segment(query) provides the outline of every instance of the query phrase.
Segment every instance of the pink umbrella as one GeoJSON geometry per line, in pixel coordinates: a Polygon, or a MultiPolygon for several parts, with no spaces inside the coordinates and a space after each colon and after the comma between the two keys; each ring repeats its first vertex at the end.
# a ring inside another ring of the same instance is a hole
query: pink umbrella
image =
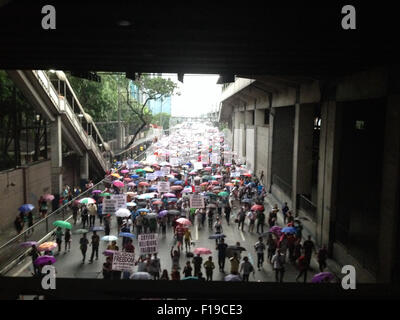
{"type": "Polygon", "coordinates": [[[164,197],[175,198],[176,196],[176,195],[171,193],[167,193],[163,195],[164,197]]]}
{"type": "Polygon", "coordinates": [[[210,249],[204,248],[197,248],[194,250],[194,254],[210,254],[212,253],[210,249]]]}
{"type": "Polygon", "coordinates": [[[124,187],[124,183],[120,181],[116,180],[118,181],[114,181],[113,184],[114,186],[119,187],[124,187]]]}
{"type": "Polygon", "coordinates": [[[177,223],[178,221],[178,223],[186,226],[190,226],[192,225],[191,221],[185,218],[180,218],[176,220],[177,223]]]}
{"type": "Polygon", "coordinates": [[[174,191],[178,191],[183,189],[183,187],[181,186],[173,186],[170,188],[174,191]]]}
{"type": "Polygon", "coordinates": [[[128,185],[129,187],[133,187],[136,186],[134,182],[129,182],[128,185]]]}
{"type": "Polygon", "coordinates": [[[126,174],[124,173],[129,173],[129,170],[123,169],[125,170],[121,170],[121,173],[126,174]]]}
{"type": "Polygon", "coordinates": [[[140,181],[139,186],[143,187],[141,186],[146,186],[146,187],[150,186],[150,184],[146,182],[141,182],[140,181]]]}
{"type": "Polygon", "coordinates": [[[46,201],[53,201],[54,199],[54,195],[49,194],[45,194],[44,196],[43,194],[43,199],[46,201]]]}
{"type": "Polygon", "coordinates": [[[131,178],[124,178],[124,181],[129,182],[133,181],[132,180],[131,178]]]}
{"type": "Polygon", "coordinates": [[[92,193],[102,193],[102,191],[100,190],[96,190],[92,191],[92,193]]]}
{"type": "Polygon", "coordinates": [[[210,171],[212,171],[212,168],[211,167],[207,167],[203,170],[210,171]]]}
{"type": "Polygon", "coordinates": [[[106,256],[111,256],[117,251],[113,250],[106,250],[102,253],[106,256]]]}

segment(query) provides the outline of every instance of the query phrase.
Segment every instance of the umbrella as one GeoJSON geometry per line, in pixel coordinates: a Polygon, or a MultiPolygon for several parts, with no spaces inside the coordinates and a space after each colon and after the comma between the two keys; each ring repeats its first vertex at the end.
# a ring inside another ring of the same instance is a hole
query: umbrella
{"type": "Polygon", "coordinates": [[[256,205],[258,204],[254,205],[251,207],[252,212],[253,211],[262,211],[264,210],[264,206],[260,205],[256,205]]]}
{"type": "Polygon", "coordinates": [[[125,170],[121,170],[121,173],[126,174],[124,173],[129,173],[129,170],[123,169],[125,170]]]}
{"type": "Polygon", "coordinates": [[[44,196],[43,194],[43,199],[46,201],[50,201],[54,200],[54,195],[49,194],[45,194],[44,196]]]}
{"type": "Polygon", "coordinates": [[[242,281],[241,277],[238,275],[230,274],[226,276],[225,276],[224,280],[227,281],[242,281]]]}
{"type": "Polygon", "coordinates": [[[150,168],[151,167],[147,167],[143,169],[145,172],[149,172],[150,173],[154,172],[154,169],[150,168]]]}
{"type": "Polygon", "coordinates": [[[145,194],[144,194],[137,196],[137,199],[144,200],[150,199],[154,198],[155,194],[153,193],[147,193],[145,194]]]}
{"type": "Polygon", "coordinates": [[[232,183],[226,183],[225,186],[232,187],[235,185],[232,183]]]}
{"type": "Polygon", "coordinates": [[[136,169],[135,172],[138,173],[144,173],[147,172],[143,169],[136,169]]]}
{"type": "Polygon", "coordinates": [[[190,226],[192,225],[191,221],[185,218],[180,218],[176,220],[177,223],[178,221],[178,223],[186,226],[190,226]]]}
{"type": "Polygon", "coordinates": [[[131,175],[131,178],[134,179],[140,178],[139,177],[139,175],[131,175]]]}
{"type": "Polygon", "coordinates": [[[46,242],[44,243],[43,243],[38,246],[38,250],[41,251],[50,251],[54,249],[58,246],[56,242],[46,242]]]}
{"type": "Polygon", "coordinates": [[[157,213],[153,212],[149,213],[145,216],[145,218],[150,219],[158,218],[157,217],[157,213]]]}
{"type": "Polygon", "coordinates": [[[207,208],[217,208],[217,205],[213,203],[211,203],[207,205],[207,208]]]}
{"type": "Polygon", "coordinates": [[[144,181],[140,182],[138,185],[141,187],[145,187],[143,186],[147,187],[151,185],[150,184],[144,181]]]}
{"type": "Polygon", "coordinates": [[[182,192],[183,193],[191,193],[192,192],[192,188],[190,187],[185,188],[182,192]]]}
{"type": "Polygon", "coordinates": [[[282,228],[278,226],[274,226],[270,228],[269,231],[270,232],[275,233],[279,233],[279,235],[282,231],[282,228]]]}
{"type": "Polygon", "coordinates": [[[208,182],[204,182],[199,185],[201,186],[207,186],[208,184],[208,182]]]}
{"type": "Polygon", "coordinates": [[[128,187],[134,187],[137,185],[133,182],[129,182],[128,185],[128,187]]]}
{"type": "Polygon", "coordinates": [[[77,230],[76,230],[72,233],[77,234],[84,234],[90,232],[86,229],[79,229],[77,230]]]}
{"type": "Polygon", "coordinates": [[[18,210],[22,212],[28,212],[32,211],[35,207],[31,204],[25,204],[21,206],[18,210]]]}
{"type": "Polygon", "coordinates": [[[69,222],[65,221],[59,220],[54,222],[53,221],[53,226],[58,227],[69,229],[72,229],[72,225],[69,222]]]}
{"type": "Polygon", "coordinates": [[[168,214],[173,215],[179,215],[182,213],[180,211],[176,210],[168,210],[168,214]]]}
{"type": "Polygon", "coordinates": [[[129,202],[125,204],[128,206],[126,207],[134,207],[138,205],[134,202],[129,202]]]}
{"type": "Polygon", "coordinates": [[[54,264],[56,261],[55,257],[51,256],[50,256],[44,255],[46,256],[41,256],[37,258],[34,262],[34,264],[38,266],[41,265],[48,265],[49,263],[54,264]]]}
{"type": "Polygon", "coordinates": [[[187,276],[189,277],[185,277],[180,280],[198,280],[198,277],[192,276],[187,276]]]}
{"type": "Polygon", "coordinates": [[[243,203],[250,203],[253,201],[250,199],[246,198],[241,201],[243,203]]]}
{"type": "Polygon", "coordinates": [[[292,227],[286,227],[282,229],[281,232],[284,233],[296,233],[296,228],[292,227]]]}
{"type": "Polygon", "coordinates": [[[79,203],[84,204],[93,204],[97,202],[93,199],[91,198],[84,198],[80,200],[79,199],[79,203]]]}
{"type": "Polygon", "coordinates": [[[170,198],[174,198],[177,196],[175,194],[171,193],[166,193],[162,196],[165,197],[170,198]]]}
{"type": "Polygon", "coordinates": [[[123,179],[126,183],[127,181],[129,185],[129,181],[130,182],[133,180],[130,178],[125,178],[123,179]]]}
{"type": "Polygon", "coordinates": [[[227,249],[229,249],[239,251],[245,251],[247,250],[243,247],[239,246],[228,246],[227,249]]]}
{"type": "Polygon", "coordinates": [[[168,214],[168,211],[166,210],[162,210],[164,211],[161,211],[158,213],[158,217],[163,217],[168,214]]]}
{"type": "Polygon", "coordinates": [[[126,185],[121,181],[114,181],[113,184],[114,186],[120,188],[120,187],[124,187],[126,185]]]}
{"type": "Polygon", "coordinates": [[[334,279],[335,277],[335,275],[329,272],[322,272],[317,274],[312,278],[311,282],[314,283],[328,282],[334,279]]]}
{"type": "Polygon", "coordinates": [[[205,167],[204,170],[207,171],[212,171],[212,168],[210,167],[205,167]]]}
{"type": "Polygon", "coordinates": [[[96,227],[92,227],[90,228],[90,232],[92,232],[96,231],[96,232],[100,231],[104,231],[104,227],[98,226],[96,227]]]}
{"type": "Polygon", "coordinates": [[[107,235],[109,236],[103,236],[101,239],[101,240],[106,241],[117,241],[118,239],[118,237],[111,235],[107,235]]]}
{"type": "Polygon", "coordinates": [[[150,212],[150,210],[146,208],[142,208],[140,209],[139,209],[135,212],[139,213],[146,212],[146,213],[150,212]]]}
{"type": "Polygon", "coordinates": [[[121,237],[136,238],[136,236],[134,234],[126,232],[123,232],[119,233],[120,238],[121,237]]]}
{"type": "Polygon", "coordinates": [[[37,246],[38,243],[35,241],[26,241],[28,242],[24,242],[19,245],[22,247],[26,247],[24,248],[35,246],[37,246]]]}
{"type": "Polygon", "coordinates": [[[147,272],[137,272],[133,274],[130,278],[130,279],[137,280],[151,280],[152,278],[152,276],[147,272]]]}
{"type": "Polygon", "coordinates": [[[100,196],[103,197],[111,196],[113,194],[109,193],[105,192],[107,193],[101,193],[100,196]]]}
{"type": "Polygon", "coordinates": [[[125,208],[121,208],[119,209],[115,212],[115,215],[118,217],[128,217],[132,215],[131,211],[125,208]]]}
{"type": "Polygon", "coordinates": [[[110,175],[119,179],[122,177],[119,175],[120,174],[114,173],[110,175]]]}
{"type": "Polygon", "coordinates": [[[217,239],[224,238],[227,236],[223,234],[212,234],[214,235],[210,235],[209,238],[210,239],[217,239]]]}
{"type": "Polygon", "coordinates": [[[160,200],[158,200],[153,202],[152,201],[153,205],[161,205],[164,203],[160,200]]]}
{"type": "Polygon", "coordinates": [[[172,185],[171,190],[176,191],[182,190],[184,188],[181,186],[175,185],[177,186],[173,186],[172,185]]]}
{"type": "Polygon", "coordinates": [[[219,192],[218,195],[218,196],[222,197],[226,197],[229,196],[229,193],[225,191],[221,191],[223,192],[219,192]]]}
{"type": "Polygon", "coordinates": [[[180,180],[177,180],[173,183],[176,185],[180,185],[184,183],[184,182],[180,180]]]}
{"type": "Polygon", "coordinates": [[[103,192],[100,190],[93,190],[92,193],[95,194],[100,194],[103,192]]]}
{"type": "Polygon", "coordinates": [[[216,179],[220,179],[224,177],[220,175],[213,175],[215,176],[211,176],[216,179]]]}
{"type": "Polygon", "coordinates": [[[102,253],[106,256],[111,256],[117,251],[113,250],[106,250],[102,253]]]}
{"type": "Polygon", "coordinates": [[[211,250],[206,248],[197,248],[194,250],[194,254],[212,254],[211,250]]]}

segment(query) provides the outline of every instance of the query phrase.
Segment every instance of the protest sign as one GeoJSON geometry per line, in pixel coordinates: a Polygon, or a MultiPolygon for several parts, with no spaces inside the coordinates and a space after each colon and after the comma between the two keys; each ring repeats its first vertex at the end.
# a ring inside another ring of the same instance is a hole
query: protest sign
{"type": "Polygon", "coordinates": [[[154,233],[150,233],[152,234],[140,234],[138,237],[138,243],[140,254],[152,254],[158,252],[158,234],[154,233]]]}

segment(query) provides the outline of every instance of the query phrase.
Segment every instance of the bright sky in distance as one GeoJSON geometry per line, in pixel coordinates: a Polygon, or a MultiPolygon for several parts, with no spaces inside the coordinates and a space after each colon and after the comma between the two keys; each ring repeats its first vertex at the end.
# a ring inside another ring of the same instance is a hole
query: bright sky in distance
{"type": "Polygon", "coordinates": [[[178,84],[178,88],[177,92],[179,92],[181,96],[174,95],[171,99],[171,116],[199,116],[205,113],[217,110],[221,93],[222,85],[216,85],[219,75],[210,75],[184,74],[184,83],[178,82],[176,74],[163,74],[163,78],[169,78],[178,84]]]}

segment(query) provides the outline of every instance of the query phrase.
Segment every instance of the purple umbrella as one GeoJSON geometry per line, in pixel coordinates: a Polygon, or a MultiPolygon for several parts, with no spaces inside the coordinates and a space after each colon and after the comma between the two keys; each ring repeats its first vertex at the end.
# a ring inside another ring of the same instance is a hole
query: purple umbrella
{"type": "Polygon", "coordinates": [[[100,190],[96,190],[92,191],[92,193],[102,193],[102,191],[100,190]]]}
{"type": "Polygon", "coordinates": [[[282,228],[278,226],[274,226],[270,228],[269,231],[270,232],[275,233],[276,235],[276,233],[280,234],[282,229],[282,228]]]}
{"type": "Polygon", "coordinates": [[[312,283],[315,283],[328,282],[334,279],[335,277],[332,273],[328,272],[323,272],[316,274],[312,279],[312,283]]]}
{"type": "Polygon", "coordinates": [[[167,215],[168,213],[168,211],[166,210],[162,210],[164,211],[160,211],[158,214],[158,217],[163,217],[167,215]]]}
{"type": "Polygon", "coordinates": [[[111,256],[117,251],[113,250],[106,250],[102,253],[106,256],[111,256]]]}
{"type": "Polygon", "coordinates": [[[126,174],[124,173],[129,173],[129,170],[123,169],[125,170],[121,170],[121,173],[126,174]]]}
{"type": "Polygon", "coordinates": [[[37,258],[34,262],[35,265],[46,265],[50,263],[53,264],[57,261],[56,260],[53,256],[49,256],[45,255],[46,256],[41,256],[37,258]]]}
{"type": "Polygon", "coordinates": [[[24,242],[19,245],[22,247],[31,247],[34,246],[32,245],[37,246],[37,242],[33,241],[27,241],[29,242],[24,242]]]}

